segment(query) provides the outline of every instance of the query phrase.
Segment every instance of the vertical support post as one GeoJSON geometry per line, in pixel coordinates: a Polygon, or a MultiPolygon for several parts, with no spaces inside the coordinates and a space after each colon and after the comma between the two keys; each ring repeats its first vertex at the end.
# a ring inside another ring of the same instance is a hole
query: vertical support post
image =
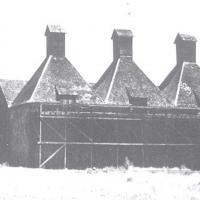
{"type": "Polygon", "coordinates": [[[141,138],[143,145],[141,146],[142,154],[142,167],[145,167],[145,159],[144,156],[145,158],[144,149],[144,143],[145,143],[144,139],[143,126],[143,121],[144,119],[140,121],[141,133],[141,138]]]}
{"type": "Polygon", "coordinates": [[[93,165],[93,144],[91,144],[90,155],[90,166],[92,169],[93,165]]]}
{"type": "Polygon", "coordinates": [[[94,132],[93,134],[94,128],[94,124],[97,124],[95,122],[97,121],[94,121],[94,123],[89,123],[89,130],[91,134],[90,137],[92,134],[92,143],[90,149],[90,166],[92,169],[93,165],[93,144],[94,132]]]}
{"type": "Polygon", "coordinates": [[[39,118],[39,169],[41,167],[41,163],[42,151],[42,145],[41,147],[42,143],[41,145],[42,139],[42,123],[40,118],[41,116],[42,109],[42,105],[40,105],[40,109],[39,113],[40,111],[39,118]]]}
{"type": "Polygon", "coordinates": [[[117,163],[117,168],[119,168],[119,147],[118,145],[116,151],[117,163]]]}
{"type": "MultiPolygon", "coordinates": [[[[119,134],[118,127],[119,129],[118,122],[116,119],[115,129],[115,133],[116,137],[115,138],[117,143],[120,143],[119,138],[119,134]]],[[[119,146],[117,146],[116,149],[116,161],[117,163],[116,164],[118,169],[119,167],[119,146]]]]}
{"type": "Polygon", "coordinates": [[[65,145],[65,147],[64,151],[65,149],[64,158],[64,168],[68,167],[67,166],[67,157],[66,159],[67,155],[67,151],[66,142],[65,145]]]}
{"type": "Polygon", "coordinates": [[[67,138],[67,125],[66,127],[67,121],[65,121],[65,147],[64,151],[65,149],[64,158],[64,168],[66,168],[67,162],[67,148],[66,144],[67,138]]]}
{"type": "MultiPolygon", "coordinates": [[[[168,127],[166,127],[167,125],[166,124],[166,120],[169,120],[167,119],[162,121],[164,121],[164,128],[163,126],[164,132],[164,143],[167,144],[168,143],[167,138],[168,137],[166,133],[168,133],[167,130],[168,127]]],[[[167,145],[164,149],[164,161],[163,166],[168,166],[166,165],[167,153],[167,145]]]]}

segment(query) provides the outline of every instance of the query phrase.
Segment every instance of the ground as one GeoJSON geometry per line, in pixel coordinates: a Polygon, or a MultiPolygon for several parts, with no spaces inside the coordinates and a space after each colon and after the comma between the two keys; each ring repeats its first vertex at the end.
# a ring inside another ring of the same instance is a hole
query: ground
{"type": "Polygon", "coordinates": [[[136,168],[130,166],[127,168],[120,168],[116,169],[112,168],[79,170],[52,170],[38,169],[14,168],[6,166],[0,166],[0,200],[4,199],[5,200],[58,200],[85,200],[83,199],[92,200],[120,200],[124,199],[131,200],[159,200],[163,199],[170,200],[200,200],[200,172],[196,172],[185,169],[169,169],[165,168],[159,169],[150,168],[146,169],[136,168]]]}

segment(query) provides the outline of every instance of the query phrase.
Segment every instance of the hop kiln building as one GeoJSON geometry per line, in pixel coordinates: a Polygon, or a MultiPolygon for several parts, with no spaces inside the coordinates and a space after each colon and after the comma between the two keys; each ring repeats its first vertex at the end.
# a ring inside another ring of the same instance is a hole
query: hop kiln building
{"type": "Polygon", "coordinates": [[[175,42],[177,46],[177,65],[164,81],[158,89],[133,61],[132,42],[133,36],[131,30],[114,30],[112,35],[113,45],[113,61],[99,80],[92,88],[81,76],[65,56],[65,33],[60,26],[47,26],[45,34],[47,41],[47,56],[30,80],[25,85],[14,101],[10,109],[11,133],[9,139],[10,161],[11,165],[18,166],[52,168],[76,168],[81,169],[89,167],[122,166],[128,160],[136,166],[143,167],[160,167],[164,166],[173,167],[183,165],[192,169],[200,169],[199,152],[200,148],[199,119],[199,68],[196,63],[196,39],[187,35],[178,35],[175,42]]]}

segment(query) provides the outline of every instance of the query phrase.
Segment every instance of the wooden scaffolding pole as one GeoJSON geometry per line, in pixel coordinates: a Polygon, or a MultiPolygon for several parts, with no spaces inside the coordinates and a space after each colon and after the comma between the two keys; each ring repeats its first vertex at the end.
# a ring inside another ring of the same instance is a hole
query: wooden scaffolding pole
{"type": "MultiPolygon", "coordinates": [[[[65,143],[64,150],[64,168],[68,167],[67,166],[67,144],[65,143]]],[[[65,123],[65,141],[66,143],[67,139],[67,125],[66,127],[67,121],[63,122],[65,123]]]]}
{"type": "MultiPolygon", "coordinates": [[[[145,167],[145,158],[144,145],[141,146],[142,154],[142,166],[145,167]]],[[[143,127],[143,122],[144,118],[140,123],[141,131],[141,138],[144,142],[144,138],[143,127]]]]}
{"type": "MultiPolygon", "coordinates": [[[[41,156],[42,152],[42,123],[40,119],[39,120],[39,169],[41,166],[41,160],[42,154],[41,156]]],[[[40,105],[40,112],[39,119],[41,114],[42,109],[42,105],[40,105]]]]}

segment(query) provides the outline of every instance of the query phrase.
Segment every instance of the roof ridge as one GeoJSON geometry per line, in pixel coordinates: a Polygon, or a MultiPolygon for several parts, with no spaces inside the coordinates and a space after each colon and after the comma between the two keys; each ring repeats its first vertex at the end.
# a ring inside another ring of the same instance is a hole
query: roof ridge
{"type": "Polygon", "coordinates": [[[33,97],[35,92],[37,89],[41,79],[43,76],[46,70],[46,69],[48,66],[53,56],[51,55],[50,55],[47,60],[44,67],[42,72],[40,76],[34,89],[32,93],[32,94],[28,100],[28,102],[31,101],[32,97],[33,97]]]}
{"type": "Polygon", "coordinates": [[[181,83],[182,78],[184,69],[185,62],[183,62],[182,65],[181,71],[178,84],[177,90],[175,98],[175,102],[174,103],[176,107],[177,105],[179,96],[181,83]]]}
{"type": "Polygon", "coordinates": [[[116,64],[116,63],[115,59],[104,72],[95,84],[92,88],[94,89],[98,88],[101,83],[105,80],[107,74],[111,72],[109,71],[112,71],[112,68],[114,68],[116,64]]]}
{"type": "Polygon", "coordinates": [[[173,78],[175,73],[178,71],[179,65],[176,64],[173,68],[172,70],[171,68],[171,70],[165,78],[160,84],[159,86],[158,86],[160,90],[163,90],[170,82],[173,78]]]}
{"type": "Polygon", "coordinates": [[[39,77],[37,78],[36,74],[38,73],[40,74],[41,72],[39,71],[43,70],[44,67],[47,60],[47,56],[43,61],[42,63],[36,71],[32,76],[26,83],[22,89],[16,97],[13,102],[13,104],[19,104],[23,103],[24,99],[24,94],[26,97],[28,89],[30,92],[30,88],[29,88],[32,84],[32,82],[36,79],[38,82],[39,77]]]}
{"type": "Polygon", "coordinates": [[[115,67],[115,69],[112,77],[108,91],[105,99],[105,103],[108,103],[108,98],[109,100],[110,93],[112,89],[116,75],[119,67],[120,59],[121,58],[118,58],[117,63],[115,67]]]}

